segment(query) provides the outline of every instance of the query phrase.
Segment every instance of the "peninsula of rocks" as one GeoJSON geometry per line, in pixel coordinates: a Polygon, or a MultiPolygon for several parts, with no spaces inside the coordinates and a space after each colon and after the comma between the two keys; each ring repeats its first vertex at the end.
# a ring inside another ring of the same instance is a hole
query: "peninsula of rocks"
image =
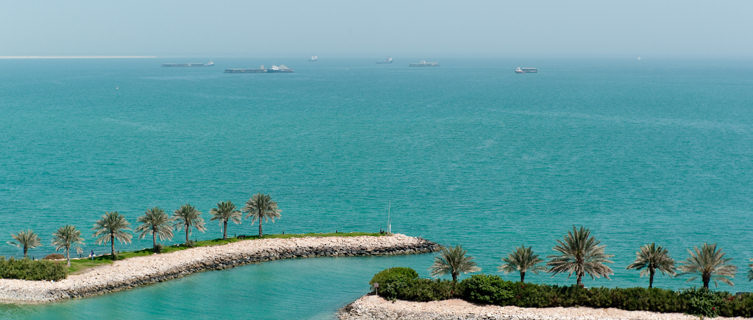
{"type": "MultiPolygon", "coordinates": [[[[338,319],[343,320],[386,320],[390,319],[419,320],[429,319],[434,320],[457,320],[461,319],[474,320],[590,320],[598,319],[605,320],[627,319],[636,320],[658,319],[663,320],[698,320],[698,316],[675,313],[659,313],[643,311],[629,311],[611,308],[607,309],[600,309],[584,307],[558,308],[523,308],[511,306],[492,306],[476,305],[460,299],[455,299],[427,302],[414,302],[398,300],[394,301],[389,301],[375,295],[366,295],[338,311],[338,319]]],[[[729,318],[719,317],[715,319],[747,319],[745,318],[729,318]]]]}
{"type": "Polygon", "coordinates": [[[424,239],[397,234],[383,236],[311,237],[280,239],[266,239],[246,240],[215,246],[198,247],[174,252],[118,260],[111,264],[95,267],[78,274],[70,275],[65,279],[58,281],[37,281],[6,279],[0,279],[0,303],[43,303],[90,296],[132,288],[181,277],[206,270],[219,270],[247,264],[282,259],[317,257],[392,255],[415,254],[433,252],[439,250],[439,245],[424,239]]]}

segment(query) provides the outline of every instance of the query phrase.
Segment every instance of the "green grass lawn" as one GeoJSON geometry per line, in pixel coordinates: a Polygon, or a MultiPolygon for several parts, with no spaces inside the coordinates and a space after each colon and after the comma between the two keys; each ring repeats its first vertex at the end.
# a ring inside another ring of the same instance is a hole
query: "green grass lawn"
{"type": "MultiPolygon", "coordinates": [[[[382,236],[386,234],[378,233],[351,232],[349,233],[314,233],[292,234],[270,234],[264,235],[263,239],[282,239],[312,237],[342,237],[365,236],[382,236]]],[[[79,273],[89,268],[111,263],[114,261],[109,254],[102,256],[98,256],[93,259],[85,258],[75,259],[71,259],[71,265],[69,268],[69,274],[74,274],[79,273]]],[[[233,238],[197,241],[193,243],[193,247],[213,246],[226,244],[241,241],[260,239],[258,236],[241,236],[233,238]]],[[[132,257],[145,256],[155,254],[151,248],[135,251],[123,252],[117,253],[117,260],[127,259],[132,257]]],[[[182,245],[164,246],[161,253],[168,253],[183,250],[190,248],[182,245]]]]}

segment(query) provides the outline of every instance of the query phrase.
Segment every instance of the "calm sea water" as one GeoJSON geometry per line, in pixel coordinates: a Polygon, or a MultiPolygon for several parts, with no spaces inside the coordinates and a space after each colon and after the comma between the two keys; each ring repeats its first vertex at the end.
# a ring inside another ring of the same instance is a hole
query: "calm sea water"
{"type": "MultiPolygon", "coordinates": [[[[520,60],[442,60],[441,68],[407,69],[408,60],[377,66],[370,60],[323,60],[317,63],[293,60],[217,60],[214,68],[160,68],[161,60],[114,60],[0,61],[0,239],[28,227],[41,234],[44,246],[30,251],[36,258],[52,252],[51,232],[69,222],[86,231],[86,251],[107,252],[107,247],[93,244],[90,227],[104,211],[119,210],[133,222],[148,207],[161,206],[170,212],[188,201],[206,213],[221,199],[242,203],[254,192],[270,192],[283,211],[281,221],[266,225],[265,232],[377,231],[385,227],[387,202],[392,204],[393,230],[447,244],[463,244],[486,272],[495,273],[501,257],[523,243],[545,256],[555,243],[572,225],[587,225],[614,256],[614,278],[585,282],[589,286],[645,286],[648,280],[624,269],[640,245],[654,241],[669,248],[675,259],[685,259],[687,248],[707,241],[719,243],[739,268],[735,287],[722,286],[720,290],[753,291],[745,276],[753,250],[753,63],[700,61],[564,60],[524,61],[541,69],[540,74],[516,75],[512,70],[520,60]],[[294,74],[223,74],[221,69],[285,63],[297,70],[294,74]]],[[[119,318],[332,318],[334,311],[366,292],[372,273],[390,266],[409,266],[426,275],[433,256],[334,258],[281,261],[205,273],[126,292],[43,306],[0,306],[0,318],[81,318],[85,316],[119,318]]],[[[691,287],[681,278],[657,277],[656,286],[670,288],[691,287]]],[[[531,275],[529,281],[562,284],[575,282],[565,276],[531,275]]],[[[206,239],[220,237],[220,227],[211,221],[208,232],[192,237],[206,239]]],[[[256,232],[248,222],[230,227],[230,235],[256,232]]],[[[20,256],[20,249],[2,244],[0,254],[20,256]]],[[[128,249],[150,246],[147,239],[132,243],[128,249]]]]}

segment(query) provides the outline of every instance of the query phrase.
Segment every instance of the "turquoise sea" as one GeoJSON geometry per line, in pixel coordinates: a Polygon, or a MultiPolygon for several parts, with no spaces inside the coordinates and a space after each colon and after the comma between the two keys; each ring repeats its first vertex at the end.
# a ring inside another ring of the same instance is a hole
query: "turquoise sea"
{"type": "MultiPolygon", "coordinates": [[[[30,227],[42,236],[44,246],[30,251],[37,258],[52,252],[51,232],[64,224],[73,223],[87,235],[86,251],[107,252],[107,247],[93,244],[90,227],[106,211],[118,210],[133,221],[149,207],[159,206],[171,212],[188,201],[206,214],[221,199],[241,204],[255,192],[270,193],[283,211],[281,220],[264,226],[267,233],[373,231],[385,228],[388,201],[392,207],[393,231],[427,238],[446,245],[463,244],[486,272],[495,273],[501,257],[523,243],[545,256],[572,225],[586,225],[614,256],[613,279],[586,280],[586,286],[646,286],[648,280],[625,268],[640,245],[653,241],[666,246],[677,260],[686,259],[686,249],[704,242],[718,242],[740,269],[733,288],[723,285],[718,290],[753,291],[745,275],[753,247],[753,61],[514,59],[482,60],[442,59],[440,68],[407,68],[415,59],[397,59],[393,65],[376,65],[372,59],[322,59],[314,64],[301,59],[218,59],[214,68],[160,68],[162,62],[192,62],[206,59],[96,60],[0,60],[0,254],[19,256],[21,251],[5,243],[12,233],[30,227]],[[224,67],[252,67],[283,63],[297,70],[295,74],[223,74],[224,67]],[[519,75],[511,71],[518,64],[540,67],[540,73],[519,75]]],[[[396,257],[332,258],[280,261],[198,274],[178,280],[104,296],[40,306],[0,305],[0,318],[69,319],[89,318],[332,319],[334,311],[367,292],[372,273],[391,266],[410,266],[427,276],[432,255],[396,257]]],[[[526,280],[567,285],[576,281],[565,276],[531,275],[526,280]]],[[[655,286],[680,289],[699,284],[658,276],[655,286]]],[[[192,236],[199,240],[220,237],[219,225],[208,221],[209,232],[192,236]]],[[[254,225],[230,225],[229,234],[255,233],[254,225]]],[[[123,250],[150,246],[149,240],[138,240],[123,250]]],[[[502,275],[513,281],[518,275],[502,275]]]]}

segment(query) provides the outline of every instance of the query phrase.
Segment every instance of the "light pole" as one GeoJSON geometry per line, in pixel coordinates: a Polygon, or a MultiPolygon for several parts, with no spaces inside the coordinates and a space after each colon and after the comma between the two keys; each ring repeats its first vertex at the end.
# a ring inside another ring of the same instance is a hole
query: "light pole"
{"type": "Polygon", "coordinates": [[[391,201],[388,201],[388,215],[387,219],[388,227],[388,234],[391,234],[391,201]]]}

